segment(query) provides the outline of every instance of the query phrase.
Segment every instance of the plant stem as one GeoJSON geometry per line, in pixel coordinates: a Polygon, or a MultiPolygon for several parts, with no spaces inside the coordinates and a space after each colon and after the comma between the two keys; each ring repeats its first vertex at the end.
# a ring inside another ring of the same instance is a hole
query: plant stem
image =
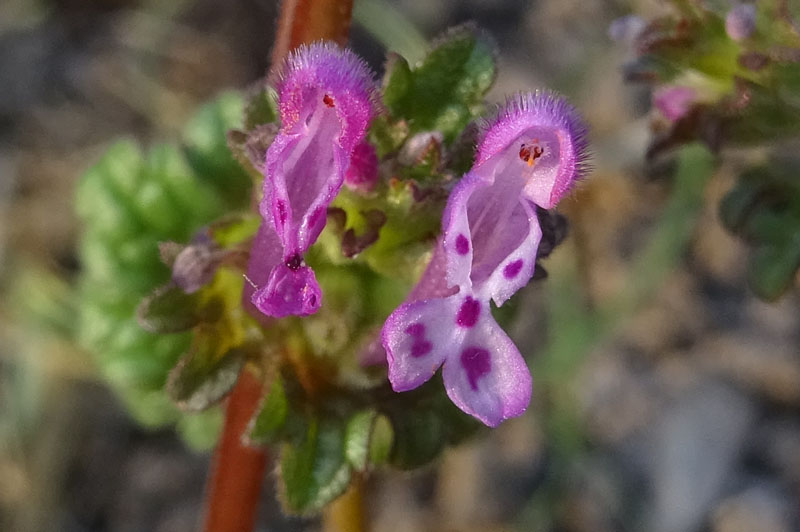
{"type": "Polygon", "coordinates": [[[363,502],[363,481],[359,478],[354,477],[350,487],[344,494],[334,501],[324,510],[322,523],[323,525],[323,532],[364,532],[367,530],[366,523],[366,519],[363,502]]]}
{"type": "Polygon", "coordinates": [[[263,395],[262,382],[245,367],[241,373],[237,383],[227,402],[223,433],[216,451],[208,486],[207,501],[207,512],[204,530],[208,532],[246,532],[252,530],[257,512],[267,459],[266,449],[243,445],[242,436],[263,395]]]}
{"type": "Polygon", "coordinates": [[[353,0],[283,0],[272,58],[273,67],[279,64],[289,51],[298,46],[320,40],[332,40],[343,46],[348,39],[353,5],[353,0]]]}

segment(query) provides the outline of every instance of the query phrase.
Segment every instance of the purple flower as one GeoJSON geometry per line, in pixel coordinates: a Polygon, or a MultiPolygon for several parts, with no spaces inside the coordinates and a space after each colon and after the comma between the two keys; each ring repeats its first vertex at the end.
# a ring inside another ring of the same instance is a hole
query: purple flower
{"type": "Polygon", "coordinates": [[[696,92],[693,88],[684,86],[662,86],[655,90],[653,94],[653,104],[667,120],[674,122],[684,117],[695,102],[697,96],[696,92]]]}
{"type": "Polygon", "coordinates": [[[585,173],[587,154],[586,129],[574,109],[562,99],[547,91],[513,97],[487,126],[479,144],[476,163],[451,192],[442,220],[443,234],[428,269],[408,300],[389,316],[382,331],[382,342],[387,354],[390,381],[395,391],[405,391],[421,386],[443,363],[443,378],[448,396],[459,408],[490,426],[496,426],[507,418],[520,415],[528,407],[531,391],[531,377],[523,359],[514,344],[491,316],[490,300],[500,306],[531,279],[533,274],[541,232],[536,215],[536,206],[552,208],[585,173]]]}
{"type": "Polygon", "coordinates": [[[743,41],[749,38],[755,30],[756,26],[756,6],[753,4],[740,4],[729,11],[725,20],[725,26],[726,32],[731,39],[735,41],[743,41]]]}
{"type": "Polygon", "coordinates": [[[352,53],[330,44],[319,43],[297,49],[287,60],[276,84],[282,127],[267,151],[264,166],[265,176],[260,211],[264,221],[253,246],[248,274],[258,287],[250,298],[257,309],[268,316],[307,315],[317,312],[321,303],[321,291],[312,269],[304,263],[304,254],[315,241],[326,224],[327,208],[340,189],[354,149],[362,140],[375,110],[373,76],[363,62],[352,53]]]}
{"type": "Polygon", "coordinates": [[[630,14],[617,18],[611,22],[608,29],[608,34],[612,41],[628,44],[633,43],[646,27],[647,23],[643,18],[637,15],[630,14]]]}

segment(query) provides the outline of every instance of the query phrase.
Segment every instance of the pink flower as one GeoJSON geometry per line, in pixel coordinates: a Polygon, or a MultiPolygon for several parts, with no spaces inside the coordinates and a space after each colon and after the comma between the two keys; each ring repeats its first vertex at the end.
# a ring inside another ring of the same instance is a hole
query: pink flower
{"type": "Polygon", "coordinates": [[[443,235],[426,272],[407,302],[394,311],[387,320],[382,331],[382,342],[387,354],[390,381],[394,390],[399,392],[416,388],[429,379],[442,364],[446,393],[459,408],[490,426],[496,426],[504,420],[522,414],[529,404],[531,392],[531,376],[517,348],[492,317],[490,300],[499,306],[529,281],[533,274],[541,232],[536,215],[536,206],[552,208],[585,173],[587,154],[586,129],[575,110],[562,99],[549,92],[538,92],[514,97],[485,128],[474,166],[453,189],[442,218],[443,235]]]}
{"type": "Polygon", "coordinates": [[[696,92],[693,88],[684,86],[663,86],[656,89],[653,94],[653,104],[667,120],[674,122],[684,117],[696,100],[696,92]]]}
{"type": "Polygon", "coordinates": [[[263,222],[253,246],[248,272],[249,277],[260,287],[250,297],[257,310],[269,316],[310,315],[320,308],[322,294],[313,271],[304,261],[305,252],[315,242],[326,223],[327,208],[340,189],[354,150],[364,137],[369,123],[375,112],[373,76],[363,62],[351,52],[326,43],[319,43],[299,48],[286,60],[276,85],[279,103],[281,129],[267,151],[264,167],[263,198],[259,206],[263,222]]]}

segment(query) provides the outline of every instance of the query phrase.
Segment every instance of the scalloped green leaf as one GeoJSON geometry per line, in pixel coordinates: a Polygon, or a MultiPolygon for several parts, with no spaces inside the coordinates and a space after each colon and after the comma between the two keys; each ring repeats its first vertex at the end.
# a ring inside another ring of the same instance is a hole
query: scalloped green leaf
{"type": "Polygon", "coordinates": [[[385,415],[379,414],[374,421],[372,427],[372,432],[369,447],[369,462],[373,465],[380,465],[386,463],[390,456],[394,441],[394,431],[390,421],[385,415]]]}
{"type": "Polygon", "coordinates": [[[743,227],[757,200],[761,192],[762,187],[752,180],[747,180],[743,179],[724,196],[720,203],[719,210],[721,220],[727,229],[733,232],[738,232],[743,227]]]}
{"type": "Polygon", "coordinates": [[[351,479],[352,469],[346,458],[344,439],[344,427],[340,420],[311,418],[307,430],[302,440],[284,445],[282,450],[280,464],[280,491],[287,512],[306,514],[318,511],[345,491],[351,479]]]}
{"type": "Polygon", "coordinates": [[[137,316],[140,326],[147,331],[160,334],[180,332],[188,330],[201,322],[203,318],[200,293],[187,294],[176,285],[168,284],[157,289],[149,296],[144,299],[137,309],[137,316]]]}
{"type": "Polygon", "coordinates": [[[244,109],[244,126],[248,131],[265,124],[278,121],[278,108],[276,95],[273,90],[266,86],[254,92],[247,98],[244,109]]]}
{"type": "Polygon", "coordinates": [[[753,291],[761,298],[771,302],[777,299],[794,283],[798,268],[800,268],[800,232],[796,232],[795,236],[781,244],[761,246],[754,251],[751,257],[748,272],[748,282],[753,291]]]}
{"type": "Polygon", "coordinates": [[[123,236],[134,235],[142,229],[143,223],[129,197],[125,196],[126,181],[136,181],[143,164],[143,157],[138,147],[132,141],[122,140],[112,145],[98,162],[86,172],[78,184],[75,205],[76,212],[89,227],[104,235],[123,236]]]}
{"type": "Polygon", "coordinates": [[[79,290],[81,300],[78,339],[94,356],[99,368],[140,422],[150,425],[172,422],[179,416],[163,389],[168,374],[182,353],[189,349],[191,336],[187,334],[155,335],[144,330],[136,323],[136,309],[143,297],[170,278],[169,269],[159,260],[158,241],[185,242],[200,228],[221,215],[232,203],[229,198],[236,195],[245,206],[251,190],[251,183],[235,177],[243,172],[233,161],[225,146],[226,129],[241,122],[241,98],[229,93],[203,109],[187,128],[187,142],[184,152],[171,145],[157,144],[145,153],[131,140],[118,141],[86,172],[76,188],[75,208],[84,225],[79,252],[83,268],[79,290]]]}
{"type": "Polygon", "coordinates": [[[252,445],[265,445],[275,443],[283,436],[283,429],[286,423],[289,407],[282,379],[278,375],[269,387],[269,391],[252,423],[247,436],[252,445]]]}
{"type": "Polygon", "coordinates": [[[389,460],[392,465],[401,469],[410,470],[426,464],[438,456],[444,449],[447,439],[447,435],[441,419],[437,412],[427,408],[420,408],[412,412],[399,412],[395,415],[390,416],[395,436],[393,448],[389,460]]]}
{"type": "Polygon", "coordinates": [[[780,245],[792,238],[793,234],[800,228],[800,220],[791,212],[768,205],[760,205],[748,216],[744,225],[740,232],[744,238],[757,243],[776,245],[780,245]]]}
{"type": "Polygon", "coordinates": [[[221,407],[217,406],[204,411],[183,416],[178,420],[176,428],[181,437],[191,449],[200,452],[208,450],[214,447],[217,442],[217,436],[222,428],[224,420],[224,413],[221,407]]]}
{"type": "Polygon", "coordinates": [[[348,461],[356,471],[366,471],[370,466],[385,463],[391,452],[394,436],[391,424],[387,417],[372,409],[358,411],[349,418],[345,430],[345,454],[348,461]]]}
{"type": "Polygon", "coordinates": [[[376,411],[372,409],[358,412],[352,416],[347,422],[345,433],[345,454],[349,463],[358,471],[362,471],[367,468],[369,461],[370,442],[374,424],[378,416],[376,411]]]}
{"type": "Polygon", "coordinates": [[[209,232],[215,243],[224,248],[231,247],[242,243],[255,236],[260,225],[261,221],[261,217],[253,213],[243,213],[229,216],[214,223],[209,227],[209,232]]]}
{"type": "Polygon", "coordinates": [[[166,388],[169,395],[181,409],[192,412],[204,410],[222,399],[234,386],[245,360],[244,353],[237,349],[221,352],[219,344],[220,340],[216,334],[200,332],[196,333],[191,349],[170,372],[166,388]]]}
{"type": "MultiPolygon", "coordinates": [[[[146,156],[146,168],[150,175],[161,184],[160,191],[166,201],[165,207],[173,212],[176,217],[181,217],[185,220],[196,220],[200,222],[206,222],[212,220],[222,212],[221,203],[214,189],[208,186],[198,186],[199,182],[186,158],[178,149],[171,145],[163,144],[157,144],[152,146],[146,156]]],[[[174,226],[183,226],[186,222],[175,220],[174,226]]]]}
{"type": "Polygon", "coordinates": [[[453,140],[471,120],[477,117],[483,110],[483,98],[493,84],[496,75],[495,54],[494,46],[486,36],[469,24],[453,29],[442,36],[418,66],[411,70],[403,58],[395,57],[389,62],[383,88],[385,104],[393,117],[407,120],[412,133],[424,131],[441,131],[448,142],[453,140]]]}
{"type": "Polygon", "coordinates": [[[385,68],[385,72],[382,84],[383,102],[385,106],[397,116],[401,116],[404,109],[408,107],[407,101],[414,88],[414,76],[408,63],[405,58],[394,52],[388,52],[385,68]]]}
{"type": "Polygon", "coordinates": [[[252,187],[252,181],[248,173],[236,160],[228,148],[227,131],[242,126],[244,114],[244,100],[238,92],[226,92],[217,97],[214,101],[203,106],[187,124],[183,132],[185,153],[192,168],[199,178],[213,187],[217,196],[225,201],[227,207],[243,207],[247,205],[252,187]]]}

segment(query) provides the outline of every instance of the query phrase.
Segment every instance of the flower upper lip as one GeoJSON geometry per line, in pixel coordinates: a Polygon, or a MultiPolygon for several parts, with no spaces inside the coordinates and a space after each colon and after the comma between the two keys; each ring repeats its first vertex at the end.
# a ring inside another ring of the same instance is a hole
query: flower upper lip
{"type": "Polygon", "coordinates": [[[315,312],[320,306],[321,292],[312,269],[304,265],[303,256],[319,235],[326,223],[326,211],[341,187],[354,149],[362,141],[375,110],[374,93],[375,82],[369,69],[353,53],[324,42],[296,49],[288,58],[276,83],[282,127],[267,150],[264,167],[264,193],[259,209],[263,218],[262,233],[248,269],[248,275],[262,286],[252,294],[252,302],[264,314],[277,317],[293,314],[305,315],[315,312]],[[263,249],[265,245],[281,247],[280,251],[263,249]]]}

